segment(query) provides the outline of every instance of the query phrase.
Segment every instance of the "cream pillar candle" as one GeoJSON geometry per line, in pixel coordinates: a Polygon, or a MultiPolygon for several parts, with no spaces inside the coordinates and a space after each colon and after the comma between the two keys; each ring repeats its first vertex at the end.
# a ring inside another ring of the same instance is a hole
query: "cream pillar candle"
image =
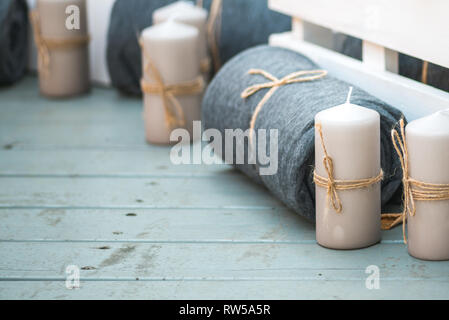
{"type": "Polygon", "coordinates": [[[35,35],[37,31],[44,42],[37,44],[41,52],[40,56],[41,61],[39,71],[39,81],[41,93],[47,96],[62,97],[76,95],[84,93],[89,90],[88,41],[87,21],[86,4],[85,0],[38,0],[36,10],[38,17],[38,22],[37,26],[40,30],[35,30],[35,35]],[[79,10],[79,30],[70,16],[79,10]],[[71,22],[76,27],[71,29],[71,22]],[[70,29],[66,24],[68,18],[70,29]]]}
{"type": "MultiPolygon", "coordinates": [[[[376,178],[381,179],[380,152],[380,116],[376,111],[349,103],[349,95],[348,101],[344,104],[319,112],[315,118],[315,173],[324,178],[328,179],[329,177],[323,162],[325,154],[322,144],[319,127],[320,125],[326,150],[333,163],[333,179],[338,180],[355,180],[376,178]]],[[[341,202],[342,208],[339,214],[331,203],[332,199],[326,187],[316,185],[316,237],[319,244],[325,247],[336,249],[353,249],[366,247],[381,241],[381,184],[377,182],[365,187],[351,190],[336,190],[337,194],[341,202]]]]}
{"type": "Polygon", "coordinates": [[[193,3],[186,1],[178,1],[154,11],[153,16],[153,23],[158,24],[166,21],[169,19],[173,19],[181,23],[187,24],[196,28],[199,33],[199,40],[198,44],[199,48],[202,72],[206,79],[208,80],[211,66],[208,50],[207,33],[206,29],[207,27],[207,10],[197,6],[193,5],[193,3]]]}
{"type": "MultiPolygon", "coordinates": [[[[143,47],[142,62],[144,80],[149,83],[156,84],[157,82],[154,74],[145,69],[149,58],[157,69],[161,76],[164,83],[168,85],[174,85],[191,81],[198,78],[200,75],[199,54],[198,49],[198,32],[196,28],[183,24],[178,23],[172,20],[145,29],[142,33],[141,39],[143,47]]],[[[167,118],[165,106],[162,98],[160,94],[152,94],[144,93],[144,118],[147,142],[161,144],[166,144],[170,143],[170,134],[172,129],[167,123],[167,118]]],[[[192,138],[193,121],[200,119],[201,113],[201,93],[175,96],[183,111],[185,122],[185,127],[190,133],[192,138]]],[[[174,107],[170,101],[170,107],[174,107]]]]}
{"type": "MultiPolygon", "coordinates": [[[[445,110],[411,122],[406,126],[406,141],[408,152],[409,177],[424,183],[441,184],[449,185],[449,110],[445,110]]],[[[428,260],[449,260],[449,200],[437,201],[418,201],[414,200],[416,211],[414,216],[407,215],[408,227],[408,250],[411,255],[418,258],[428,260]]]]}

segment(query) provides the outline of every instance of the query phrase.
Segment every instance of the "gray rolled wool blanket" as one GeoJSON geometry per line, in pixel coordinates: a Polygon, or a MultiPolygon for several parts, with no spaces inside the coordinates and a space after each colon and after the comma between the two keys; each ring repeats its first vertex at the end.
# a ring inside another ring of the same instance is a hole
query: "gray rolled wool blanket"
{"type": "MultiPolygon", "coordinates": [[[[152,14],[157,9],[174,2],[174,0],[116,0],[111,13],[108,35],[107,52],[107,63],[112,85],[124,93],[137,95],[141,94],[140,81],[142,72],[141,65],[141,54],[137,39],[139,33],[145,28],[152,25],[152,14]]],[[[218,45],[221,63],[225,62],[241,51],[255,45],[266,43],[270,34],[289,30],[291,26],[291,19],[268,9],[266,0],[222,0],[222,14],[218,45]]],[[[204,7],[209,11],[212,0],[205,0],[204,7]]]]}
{"type": "MultiPolygon", "coordinates": [[[[273,175],[260,175],[258,167],[247,163],[234,165],[255,181],[263,185],[289,207],[301,215],[311,220],[315,219],[315,188],[312,175],[314,162],[314,115],[320,111],[344,103],[348,92],[349,84],[327,75],[326,77],[314,81],[290,84],[280,87],[263,106],[257,118],[254,129],[279,129],[278,172],[273,175]]],[[[205,129],[218,129],[223,137],[221,155],[224,160],[226,156],[225,143],[225,129],[248,129],[251,117],[257,105],[265,95],[268,89],[261,90],[244,100],[240,94],[248,87],[255,84],[268,82],[265,77],[258,75],[248,75],[248,69],[263,69],[279,79],[295,71],[320,69],[315,63],[301,54],[282,48],[266,46],[259,46],[240,53],[221,68],[209,86],[203,99],[202,112],[203,125],[205,129]]],[[[381,116],[381,162],[385,177],[382,183],[382,205],[387,203],[401,184],[401,169],[392,144],[390,131],[402,116],[401,112],[354,86],[351,102],[378,111],[381,116]]],[[[234,146],[232,163],[236,163],[236,151],[234,146]]],[[[267,150],[269,147],[269,134],[267,134],[267,150]]],[[[245,139],[245,151],[249,140],[245,139]]]]}
{"type": "Polygon", "coordinates": [[[0,85],[9,85],[19,80],[25,73],[28,60],[28,8],[26,0],[1,0],[0,3],[0,85]]]}

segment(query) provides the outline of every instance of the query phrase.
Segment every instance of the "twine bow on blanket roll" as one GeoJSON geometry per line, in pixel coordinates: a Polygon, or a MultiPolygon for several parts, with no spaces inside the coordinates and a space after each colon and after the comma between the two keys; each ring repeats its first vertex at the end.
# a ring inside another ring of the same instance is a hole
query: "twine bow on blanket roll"
{"type": "Polygon", "coordinates": [[[260,90],[268,88],[270,89],[258,104],[253,112],[250,124],[249,141],[252,146],[255,125],[257,117],[263,106],[266,103],[279,87],[290,84],[316,80],[324,77],[327,75],[327,71],[323,70],[312,70],[298,71],[290,74],[280,79],[261,69],[251,69],[247,72],[252,75],[261,75],[271,81],[253,85],[245,89],[241,94],[241,98],[246,99],[260,90]]]}
{"type": "Polygon", "coordinates": [[[49,70],[51,61],[49,49],[67,49],[80,47],[85,46],[89,43],[90,39],[90,35],[83,36],[79,35],[65,38],[44,38],[41,33],[39,12],[38,14],[37,9],[30,11],[30,18],[33,29],[35,42],[37,48],[38,54],[38,69],[42,74],[46,78],[49,74],[50,70],[49,70]]]}
{"type": "Polygon", "coordinates": [[[204,78],[200,75],[196,78],[190,81],[174,84],[165,84],[159,71],[145,50],[142,39],[139,39],[139,43],[142,49],[144,57],[146,58],[146,63],[144,67],[144,73],[150,73],[154,76],[155,83],[149,83],[143,77],[141,80],[141,88],[144,93],[160,95],[162,99],[165,112],[165,121],[169,129],[185,125],[185,120],[183,110],[181,105],[176,97],[182,95],[190,95],[202,93],[204,89],[204,78]]]}
{"type": "Polygon", "coordinates": [[[401,119],[399,123],[399,133],[395,128],[391,132],[392,141],[400,160],[403,173],[404,205],[403,212],[398,214],[384,214],[382,218],[393,218],[395,219],[391,225],[386,229],[390,229],[402,222],[404,244],[407,243],[405,228],[405,224],[407,215],[415,216],[416,212],[415,201],[440,201],[449,200],[449,184],[436,184],[419,181],[410,177],[409,166],[409,158],[406,140],[404,119],[401,119]]]}
{"type": "Polygon", "coordinates": [[[334,167],[332,158],[329,155],[326,148],[321,124],[319,123],[314,126],[317,128],[320,135],[320,139],[324,154],[323,164],[328,176],[327,178],[320,176],[314,170],[314,181],[316,185],[323,188],[327,188],[327,199],[337,213],[341,213],[343,209],[342,203],[337,191],[351,190],[365,188],[382,181],[383,177],[383,171],[381,170],[378,176],[370,178],[354,180],[336,180],[334,177],[334,167]]]}

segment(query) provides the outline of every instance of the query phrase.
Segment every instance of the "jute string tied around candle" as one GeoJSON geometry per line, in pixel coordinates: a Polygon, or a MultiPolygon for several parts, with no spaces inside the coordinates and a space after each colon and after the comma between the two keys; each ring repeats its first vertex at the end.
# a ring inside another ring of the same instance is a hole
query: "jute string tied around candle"
{"type": "Polygon", "coordinates": [[[37,9],[30,11],[30,20],[33,28],[34,38],[38,53],[38,69],[42,74],[45,78],[49,75],[51,62],[49,50],[54,49],[67,49],[76,48],[80,47],[85,46],[89,43],[90,39],[90,35],[82,36],[72,36],[64,38],[51,38],[43,37],[41,33],[40,22],[40,17],[37,9]]]}
{"type": "Polygon", "coordinates": [[[410,177],[409,166],[409,156],[406,142],[405,127],[404,121],[402,118],[399,123],[399,132],[395,129],[391,130],[392,142],[399,157],[403,173],[403,193],[404,208],[402,213],[396,214],[388,214],[382,215],[388,218],[396,218],[388,229],[389,229],[397,225],[402,222],[404,244],[407,243],[405,228],[405,224],[407,215],[415,216],[416,212],[415,201],[442,201],[449,200],[449,184],[436,184],[419,181],[410,177]]]}
{"type": "Polygon", "coordinates": [[[280,87],[290,84],[304,82],[313,81],[324,77],[327,75],[327,71],[323,70],[308,70],[293,72],[280,79],[261,69],[250,69],[247,74],[254,75],[261,75],[270,81],[268,82],[251,85],[241,93],[241,98],[246,99],[260,90],[265,89],[269,89],[269,90],[255,108],[250,123],[249,141],[251,146],[252,144],[255,125],[258,116],[261,110],[264,105],[276,91],[280,87]]]}
{"type": "MultiPolygon", "coordinates": [[[[314,181],[317,186],[327,189],[327,202],[331,204],[334,209],[337,213],[341,213],[343,209],[343,204],[337,191],[342,191],[366,188],[383,180],[383,172],[381,169],[379,174],[375,177],[352,180],[343,180],[335,179],[334,174],[334,165],[333,160],[329,155],[324,141],[324,137],[321,123],[317,123],[315,126],[319,132],[321,144],[324,153],[323,162],[324,167],[327,174],[327,178],[317,174],[316,170],[314,170],[314,181]]],[[[352,87],[351,86],[347,100],[347,104],[349,102],[352,91],[352,87]]]]}
{"type": "Polygon", "coordinates": [[[141,82],[141,88],[144,93],[160,95],[162,100],[165,111],[165,118],[166,124],[170,130],[180,126],[184,126],[185,122],[184,113],[181,105],[176,97],[177,96],[198,94],[203,92],[204,88],[204,80],[201,75],[190,81],[174,84],[165,84],[159,71],[145,49],[142,39],[139,39],[139,43],[142,49],[146,62],[144,69],[144,73],[153,75],[155,83],[150,83],[142,77],[141,82]]]}

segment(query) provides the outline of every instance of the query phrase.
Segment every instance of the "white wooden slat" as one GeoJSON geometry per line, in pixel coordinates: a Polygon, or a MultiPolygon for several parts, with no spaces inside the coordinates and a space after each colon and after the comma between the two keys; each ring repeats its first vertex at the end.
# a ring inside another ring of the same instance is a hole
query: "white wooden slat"
{"type": "Polygon", "coordinates": [[[269,8],[343,33],[398,51],[449,68],[449,29],[447,25],[447,14],[449,10],[449,2],[445,0],[424,1],[420,0],[367,0],[363,1],[355,0],[317,0],[313,1],[307,0],[269,0],[269,8]]]}
{"type": "MultiPolygon", "coordinates": [[[[185,209],[181,210],[110,209],[106,210],[71,209],[0,209],[0,240],[17,241],[57,241],[78,242],[82,241],[141,242],[164,242],[175,243],[179,242],[236,243],[315,243],[315,229],[314,224],[285,208],[246,210],[241,209],[229,210],[212,209],[200,210],[185,209]]],[[[399,227],[389,231],[384,231],[382,235],[382,243],[402,243],[402,231],[399,227]]]]}
{"type": "Polygon", "coordinates": [[[366,40],[362,42],[363,48],[362,52],[363,54],[363,63],[369,68],[371,68],[375,71],[384,71],[386,70],[397,74],[399,71],[399,56],[397,52],[370,42],[366,40]]]}
{"type": "Polygon", "coordinates": [[[394,280],[380,282],[380,288],[376,290],[368,290],[362,280],[342,280],[308,281],[298,280],[278,281],[274,280],[244,281],[148,281],[135,281],[81,281],[80,289],[68,290],[65,286],[65,281],[6,281],[0,282],[0,299],[139,299],[179,299],[183,300],[198,299],[240,300],[247,299],[253,300],[272,299],[372,299],[448,299],[447,282],[418,280],[414,281],[394,280]]]}
{"type": "Polygon", "coordinates": [[[30,242],[0,242],[0,280],[29,279],[44,279],[64,280],[66,267],[73,264],[82,269],[81,279],[102,280],[132,280],[136,279],[160,281],[165,280],[240,280],[244,281],[267,280],[360,280],[363,284],[367,276],[365,271],[368,266],[374,265],[378,266],[381,278],[385,280],[403,280],[407,281],[428,280],[438,280],[449,284],[448,270],[449,262],[428,262],[415,259],[409,255],[404,244],[383,244],[356,251],[344,251],[326,249],[314,244],[239,244],[225,243],[219,244],[187,243],[183,244],[175,243],[52,243],[30,242]]]}
{"type": "Polygon", "coordinates": [[[449,93],[431,87],[423,84],[386,71],[376,71],[366,66],[361,62],[351,58],[315,45],[298,40],[290,31],[286,33],[276,34],[271,36],[269,41],[271,45],[283,47],[299,52],[309,57],[332,75],[359,87],[399,109],[405,114],[409,121],[440,110],[449,109],[449,93]]]}
{"type": "Polygon", "coordinates": [[[363,55],[362,60],[365,65],[370,68],[376,71],[386,71],[386,55],[385,48],[381,46],[371,42],[364,40],[363,43],[363,51],[362,49],[363,55]]]}
{"type": "Polygon", "coordinates": [[[12,207],[23,208],[138,208],[246,208],[261,208],[284,207],[274,197],[266,193],[263,187],[252,182],[240,173],[231,175],[224,173],[216,176],[209,176],[199,179],[192,179],[188,177],[158,178],[130,178],[112,179],[100,177],[96,178],[69,178],[61,177],[35,178],[31,179],[27,178],[8,177],[0,178],[0,208],[8,208],[12,207]]]}

